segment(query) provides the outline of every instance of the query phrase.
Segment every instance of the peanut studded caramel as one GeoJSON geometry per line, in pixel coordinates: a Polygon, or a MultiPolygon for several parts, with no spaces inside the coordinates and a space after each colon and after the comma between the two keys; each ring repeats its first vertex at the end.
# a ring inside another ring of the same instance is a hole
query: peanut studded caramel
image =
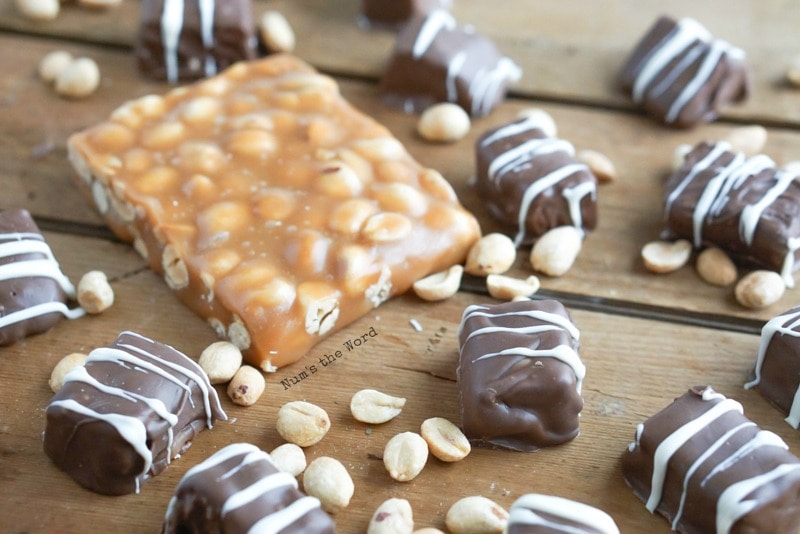
{"type": "Polygon", "coordinates": [[[146,96],[122,105],[104,122],[72,136],[67,147],[80,184],[117,235],[131,242],[183,301],[213,326],[220,335],[240,347],[249,361],[268,371],[298,360],[320,339],[409,288],[416,279],[461,262],[480,232],[476,219],[461,207],[450,185],[438,172],[421,167],[383,126],[351,107],[340,95],[335,82],[294,57],[284,55],[234,65],[222,74],[159,96],[146,96]]]}

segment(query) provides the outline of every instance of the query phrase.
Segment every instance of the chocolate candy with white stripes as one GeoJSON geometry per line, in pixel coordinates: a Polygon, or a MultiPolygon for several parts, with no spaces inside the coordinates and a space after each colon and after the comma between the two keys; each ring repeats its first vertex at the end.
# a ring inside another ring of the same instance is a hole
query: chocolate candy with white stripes
{"type": "Polygon", "coordinates": [[[65,377],[63,386],[46,407],[46,428],[44,434],[44,450],[54,463],[87,489],[106,495],[120,495],[138,491],[143,481],[162,472],[172,460],[185,452],[198,432],[219,420],[227,419],[215,391],[201,367],[185,355],[173,348],[132,332],[122,332],[110,346],[96,349],[90,353],[84,365],[69,372],[65,377]]]}
{"type": "Polygon", "coordinates": [[[490,39],[475,33],[471,29],[459,26],[451,14],[443,9],[437,9],[424,16],[415,16],[400,30],[389,62],[380,82],[380,93],[387,104],[404,109],[407,113],[420,112],[431,105],[442,102],[452,102],[458,104],[473,117],[486,115],[504,99],[507,86],[521,78],[521,70],[512,60],[502,55],[490,39]]]}
{"type": "Polygon", "coordinates": [[[236,443],[227,446],[187,472],[178,485],[167,509],[163,530],[164,534],[238,533],[253,532],[282,532],[319,534],[335,532],[335,523],[321,508],[319,499],[301,494],[295,477],[276,468],[269,455],[252,444],[236,443]]]}
{"type": "Polygon", "coordinates": [[[796,429],[800,426],[800,307],[795,307],[767,321],[762,329],[759,348],[751,379],[744,386],[748,389],[756,387],[767,400],[787,416],[785,421],[796,429]]]}
{"type": "Polygon", "coordinates": [[[691,240],[696,248],[706,245],[717,245],[742,262],[754,264],[780,273],[789,287],[795,284],[792,275],[798,264],[800,247],[800,171],[778,170],[774,162],[765,155],[746,156],[732,151],[727,142],[701,142],[687,155],[683,165],[665,183],[665,220],[668,233],[675,237],[691,240]]]}
{"type": "Polygon", "coordinates": [[[12,344],[30,335],[47,331],[64,317],[75,318],[82,316],[85,312],[80,308],[69,309],[67,302],[76,297],[74,286],[62,272],[53,254],[29,212],[23,209],[0,210],[0,346],[12,344]]]}
{"type": "Polygon", "coordinates": [[[619,530],[612,517],[597,508],[561,497],[539,494],[526,494],[517,499],[510,507],[508,521],[504,534],[555,534],[562,533],[576,534],[580,533],[591,534],[619,534],[619,530]]]}
{"type": "Polygon", "coordinates": [[[362,0],[361,12],[367,25],[374,28],[396,29],[413,17],[419,15],[424,15],[437,8],[450,8],[452,0],[362,0]]]}
{"type": "Polygon", "coordinates": [[[256,58],[258,44],[250,0],[142,0],[139,34],[135,50],[140,71],[150,77],[175,83],[181,80],[192,80],[214,75],[236,62],[256,58]]]}
{"type": "Polygon", "coordinates": [[[457,375],[462,427],[465,434],[473,444],[525,451],[561,444],[573,439],[579,434],[579,415],[583,405],[581,388],[586,369],[578,354],[580,334],[563,305],[555,300],[525,300],[494,305],[471,305],[464,310],[458,334],[460,351],[457,375]]]}
{"type": "Polygon", "coordinates": [[[688,127],[715,119],[722,109],[732,103],[743,101],[748,95],[751,81],[744,51],[724,41],[713,38],[706,28],[693,19],[685,18],[677,21],[662,15],[638,43],[621,72],[620,79],[623,90],[652,116],[666,124],[678,127],[688,127]]]}
{"type": "Polygon", "coordinates": [[[772,534],[797,533],[800,528],[800,459],[788,451],[788,447],[776,434],[761,429],[744,415],[742,405],[717,393],[709,386],[695,386],[664,409],[637,427],[635,441],[629,445],[622,458],[623,476],[636,496],[646,503],[647,510],[664,515],[675,530],[684,533],[716,532],[721,533],[743,533],[768,532],[772,534]]]}
{"type": "Polygon", "coordinates": [[[476,142],[477,189],[491,214],[500,221],[506,224],[517,246],[529,244],[552,228],[570,225],[585,230],[595,229],[597,222],[597,205],[596,200],[597,180],[585,164],[576,162],[574,147],[567,141],[545,135],[535,116],[520,119],[485,132],[476,142]]]}

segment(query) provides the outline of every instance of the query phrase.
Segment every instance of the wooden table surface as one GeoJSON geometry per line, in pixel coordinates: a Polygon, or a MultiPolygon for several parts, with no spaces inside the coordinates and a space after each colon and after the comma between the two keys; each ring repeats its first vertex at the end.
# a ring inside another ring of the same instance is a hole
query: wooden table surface
{"type": "MultiPolygon", "coordinates": [[[[705,285],[690,266],[672,274],[656,276],[645,270],[638,254],[644,243],[657,238],[661,229],[661,188],[677,144],[722,137],[740,124],[761,123],[769,128],[766,152],[780,164],[800,159],[800,90],[790,88],[783,78],[791,59],[799,53],[800,4],[791,0],[637,1],[558,0],[486,2],[482,0],[455,0],[454,16],[490,37],[525,70],[511,97],[490,115],[474,122],[470,136],[452,145],[428,145],[414,135],[415,119],[384,107],[377,98],[377,82],[392,44],[392,33],[364,30],[357,25],[358,0],[280,0],[255,2],[256,10],[281,9],[298,33],[297,55],[338,79],[346,99],[390,128],[421,163],[439,169],[453,184],[463,203],[478,216],[485,233],[497,228],[469,184],[474,173],[473,146],[479,133],[510,119],[522,108],[540,107],[553,114],[561,136],[580,148],[594,148],[608,155],[618,167],[619,179],[599,189],[599,227],[588,236],[574,268],[563,278],[542,278],[542,295],[560,297],[571,310],[582,335],[581,355],[587,365],[580,436],[569,444],[529,454],[476,449],[463,461],[450,465],[431,458],[419,478],[405,484],[390,480],[380,459],[385,442],[398,431],[417,431],[422,420],[436,415],[458,421],[455,369],[458,348],[455,333],[465,305],[490,301],[477,283],[440,304],[424,303],[412,294],[396,298],[319,344],[299,363],[267,377],[267,390],[255,407],[235,407],[219,389],[231,421],[199,435],[189,451],[135,495],[104,498],[81,488],[49,461],[42,451],[43,410],[51,395],[47,382],[53,366],[63,355],[106,345],[125,328],[173,345],[195,358],[216,337],[206,324],[185,308],[130,247],[115,240],[72,185],[64,146],[68,134],[101,120],[124,101],[144,94],[165,92],[169,86],[143,79],[136,71],[130,48],[136,33],[139,1],[125,0],[121,7],[100,13],[66,3],[57,21],[37,24],[19,17],[11,0],[0,2],[0,209],[24,207],[33,213],[66,274],[75,282],[89,269],[107,272],[116,293],[116,305],[101,315],[59,323],[53,330],[0,350],[0,532],[158,532],[172,490],[188,468],[227,444],[246,440],[269,451],[282,442],[275,429],[276,412],[286,401],[304,399],[324,407],[332,418],[332,429],[322,442],[306,450],[309,459],[326,454],[342,461],[356,482],[352,504],[335,517],[340,532],[364,532],[376,506],[392,495],[410,500],[417,525],[443,528],[446,509],[460,497],[483,494],[506,507],[525,492],[542,492],[575,499],[605,509],[625,532],[669,532],[668,522],[650,514],[625,486],[618,461],[637,424],[695,384],[708,384],[740,401],[751,420],[783,437],[793,451],[800,452],[800,437],[758,393],[741,388],[754,360],[763,321],[799,303],[800,287],[788,291],[778,303],[759,311],[745,310],[734,301],[731,289],[705,285]],[[696,17],[716,35],[745,48],[756,76],[753,97],[713,124],[686,131],[669,130],[644,117],[615,89],[615,75],[636,40],[660,13],[696,17]],[[56,48],[94,57],[103,75],[101,88],[87,100],[62,100],[35,75],[39,59],[56,48]],[[385,425],[369,426],[354,421],[349,412],[349,396],[366,387],[409,398],[402,415],[385,425]],[[379,335],[288,390],[279,382],[373,327],[379,335]],[[423,328],[418,332],[409,322],[414,318],[423,328]]],[[[510,274],[527,277],[531,270],[523,253],[510,274]]]]}

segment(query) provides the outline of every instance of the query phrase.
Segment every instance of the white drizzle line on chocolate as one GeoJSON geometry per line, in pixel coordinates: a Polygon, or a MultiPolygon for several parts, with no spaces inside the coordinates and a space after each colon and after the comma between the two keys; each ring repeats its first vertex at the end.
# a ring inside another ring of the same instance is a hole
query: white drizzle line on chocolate
{"type": "MultiPolygon", "coordinates": [[[[749,389],[755,387],[760,383],[762,376],[762,370],[767,348],[775,334],[787,335],[796,338],[800,336],[800,311],[794,310],[790,311],[770,319],[762,328],[758,352],[754,369],[754,379],[744,384],[744,388],[749,389]]],[[[788,417],[784,420],[796,430],[800,425],[800,386],[795,393],[788,417]]]]}
{"type": "Polygon", "coordinates": [[[169,464],[173,456],[172,451],[174,433],[173,429],[178,422],[178,416],[170,412],[165,405],[160,399],[149,397],[130,391],[115,387],[109,386],[101,382],[89,373],[85,366],[78,366],[69,372],[64,378],[64,383],[71,382],[82,382],[108,395],[122,398],[133,403],[141,402],[148,406],[151,410],[168,423],[168,439],[166,460],[169,464]]]}
{"type": "MultiPolygon", "coordinates": [[[[29,254],[43,254],[44,259],[21,260],[0,265],[0,282],[13,279],[32,277],[42,277],[54,280],[69,298],[74,299],[76,295],[75,287],[63,273],[50,248],[39,234],[24,232],[0,233],[0,258],[29,254]]],[[[0,328],[52,313],[60,313],[69,319],[75,319],[85,315],[85,310],[78,308],[71,309],[65,304],[59,301],[54,301],[39,304],[0,316],[0,328]]]]}
{"type": "Polygon", "coordinates": [[[665,218],[668,219],[673,204],[695,177],[708,168],[723,154],[731,149],[731,145],[726,142],[717,142],[707,154],[691,168],[687,174],[674,190],[668,195],[665,204],[665,218]]]}
{"type": "Polygon", "coordinates": [[[646,507],[650,512],[654,512],[661,500],[666,476],[667,467],[672,457],[679,448],[702,431],[715,420],[728,412],[736,411],[742,414],[743,409],[740,403],[716,393],[708,386],[702,393],[702,400],[708,402],[714,400],[719,401],[708,410],[696,418],[679,427],[663,440],[656,449],[653,456],[653,470],[651,482],[651,492],[646,503],[646,507]]]}
{"type": "MultiPolygon", "coordinates": [[[[522,244],[526,231],[526,220],[531,206],[534,201],[541,193],[554,186],[559,182],[568,178],[574,174],[583,171],[588,171],[587,165],[575,163],[563,166],[540,178],[531,183],[526,189],[522,197],[518,220],[518,232],[514,239],[515,245],[518,246],[522,244]]],[[[568,201],[569,211],[572,219],[573,225],[577,227],[580,222],[575,220],[574,214],[579,211],[579,205],[580,199],[573,196],[565,197],[565,201],[568,201]]],[[[589,182],[591,186],[589,189],[594,195],[594,182],[589,182]]]]}
{"type": "Polygon", "coordinates": [[[215,0],[198,0],[198,6],[200,18],[201,34],[204,49],[206,57],[205,58],[204,71],[206,76],[211,76],[217,73],[217,66],[215,58],[211,52],[214,45],[214,35],[213,31],[214,25],[215,0]]]}
{"type": "Polygon", "coordinates": [[[688,486],[690,480],[699,467],[721,447],[726,444],[731,437],[743,429],[756,426],[754,422],[748,421],[738,425],[724,433],[699,456],[686,471],[683,481],[681,496],[678,507],[672,522],[672,530],[677,530],[677,526],[682,516],[687,496],[688,486]]]}
{"type": "MultiPolygon", "coordinates": [[[[522,120],[515,121],[499,128],[482,140],[479,144],[483,147],[487,147],[493,143],[534,129],[538,129],[542,130],[542,126],[540,117],[535,115],[531,115],[522,120]]],[[[574,156],[574,146],[571,150],[574,156]]]]}
{"type": "Polygon", "coordinates": [[[559,152],[563,152],[570,156],[574,156],[575,152],[573,145],[565,140],[549,137],[531,139],[512,147],[496,156],[489,165],[487,173],[490,179],[497,184],[506,174],[519,170],[521,166],[529,162],[537,156],[559,152]]]}
{"type": "Polygon", "coordinates": [[[731,485],[722,492],[717,501],[716,530],[718,534],[728,533],[736,522],[742,517],[757,507],[760,503],[754,499],[745,499],[755,490],[787,474],[800,469],[800,463],[780,464],[770,471],[749,479],[746,479],[731,485]]]}
{"type": "Polygon", "coordinates": [[[446,10],[442,9],[436,9],[428,15],[422,25],[412,46],[412,57],[417,60],[424,54],[438,34],[442,29],[453,30],[456,26],[456,22],[452,15],[446,10]]]}
{"type": "MultiPolygon", "coordinates": [[[[488,327],[471,332],[465,343],[475,335],[481,335],[487,333],[507,333],[514,332],[523,333],[527,330],[543,327],[540,331],[549,330],[566,330],[575,340],[579,339],[579,333],[576,327],[566,318],[560,315],[537,310],[529,310],[514,312],[507,312],[494,314],[483,311],[489,308],[473,305],[465,309],[460,330],[469,318],[478,316],[491,317],[495,318],[509,316],[527,317],[549,324],[531,327],[514,328],[510,327],[488,327]]],[[[582,387],[582,383],[586,371],[585,366],[577,353],[572,347],[563,344],[549,349],[532,349],[523,346],[507,348],[497,352],[484,354],[474,359],[472,363],[485,359],[501,356],[521,356],[529,358],[551,358],[559,360],[571,368],[576,377],[576,389],[580,394],[582,387]]]]}
{"type": "Polygon", "coordinates": [[[702,245],[702,227],[713,205],[731,177],[736,177],[734,171],[744,163],[745,159],[743,154],[737,153],[727,165],[717,170],[717,174],[707,182],[706,186],[700,196],[695,205],[692,216],[693,230],[693,242],[695,247],[698,248],[702,245]]]}
{"type": "Polygon", "coordinates": [[[667,90],[682,73],[704,55],[703,59],[693,77],[683,87],[676,97],[670,104],[664,118],[667,123],[675,122],[684,108],[710,78],[720,61],[726,56],[742,60],[745,56],[744,51],[722,40],[714,39],[703,26],[692,19],[685,18],[677,22],[675,27],[645,56],[638,67],[639,71],[634,80],[632,91],[632,97],[635,102],[641,103],[647,94],[654,98],[667,90]],[[648,91],[648,87],[658,75],[672,62],[684,52],[684,57],[671,69],[667,72],[662,80],[648,91]]]}
{"type": "Polygon", "coordinates": [[[176,83],[178,80],[178,47],[183,27],[184,7],[184,0],[164,0],[164,5],[160,21],[161,38],[164,49],[164,60],[168,83],[176,83]]]}
{"type": "Polygon", "coordinates": [[[445,83],[447,99],[448,102],[456,102],[458,99],[458,94],[456,82],[459,73],[468,58],[466,51],[459,51],[451,60],[448,64],[445,83]]]}
{"type": "Polygon", "coordinates": [[[536,512],[543,513],[568,521],[585,526],[593,531],[597,531],[603,534],[619,534],[619,529],[611,517],[601,510],[585,504],[560,497],[538,494],[526,494],[517,499],[512,505],[509,511],[508,523],[509,527],[516,525],[538,525],[542,527],[569,534],[578,534],[585,533],[586,529],[570,526],[546,519],[536,512]]]}
{"type": "MultiPolygon", "coordinates": [[[[209,470],[223,463],[241,455],[240,461],[235,466],[216,478],[220,481],[230,477],[247,465],[262,461],[267,462],[274,467],[269,455],[253,445],[245,443],[238,443],[230,445],[219,451],[203,462],[190,469],[184,476],[181,483],[198,474],[209,470]]],[[[306,496],[296,501],[284,508],[260,519],[249,528],[248,533],[277,533],[301,518],[312,510],[320,507],[320,501],[313,497],[306,496]]],[[[282,487],[297,487],[297,480],[289,474],[280,472],[269,476],[233,494],[228,498],[223,506],[221,514],[222,516],[256,499],[268,491],[282,487]]],[[[172,515],[176,500],[172,499],[167,513],[168,517],[172,515]]]]}
{"type": "MultiPolygon", "coordinates": [[[[67,399],[51,402],[47,409],[58,407],[98,420],[104,421],[113,427],[124,440],[128,442],[144,461],[144,467],[140,476],[146,473],[152,465],[152,454],[146,445],[147,435],[144,423],[139,418],[113,413],[99,413],[79,403],[73,399],[67,399]]],[[[138,491],[138,476],[137,478],[137,493],[138,491]]]]}
{"type": "Polygon", "coordinates": [[[502,85],[507,82],[513,82],[518,81],[521,77],[522,71],[513,61],[506,57],[502,57],[491,70],[481,69],[476,74],[469,86],[468,91],[472,105],[471,114],[478,116],[487,114],[490,110],[502,85]]]}

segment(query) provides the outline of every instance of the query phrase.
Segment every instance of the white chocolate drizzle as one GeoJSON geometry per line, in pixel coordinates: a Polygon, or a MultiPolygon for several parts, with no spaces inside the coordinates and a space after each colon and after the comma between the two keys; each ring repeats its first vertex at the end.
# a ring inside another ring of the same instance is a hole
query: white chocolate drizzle
{"type": "Polygon", "coordinates": [[[634,80],[632,91],[632,99],[639,104],[648,96],[655,98],[671,87],[681,74],[702,57],[696,72],[680,91],[669,105],[664,118],[665,122],[672,123],[676,121],[682,111],[691,100],[708,81],[719,63],[726,56],[743,59],[745,55],[742,50],[722,40],[714,39],[704,27],[692,19],[685,18],[678,21],[673,29],[646,55],[638,66],[638,73],[634,80]],[[650,88],[656,77],[682,54],[685,55],[664,76],[662,80],[650,88]]]}
{"type": "Polygon", "coordinates": [[[217,73],[217,66],[215,58],[212,52],[214,44],[214,22],[215,0],[198,0],[198,6],[200,18],[201,34],[204,50],[206,55],[204,67],[206,76],[212,76],[217,73]]]}
{"type": "Polygon", "coordinates": [[[442,9],[436,9],[427,16],[420,29],[412,48],[412,57],[417,60],[426,52],[440,31],[445,29],[452,30],[456,28],[456,22],[452,15],[446,10],[442,9]]]}
{"type": "MultiPolygon", "coordinates": [[[[74,299],[76,295],[75,287],[63,273],[50,248],[44,241],[40,234],[29,232],[13,232],[9,233],[0,233],[0,258],[31,254],[40,254],[45,258],[14,261],[0,265],[0,282],[15,279],[33,277],[47,278],[56,282],[69,299],[74,299]]],[[[53,301],[38,304],[0,316],[0,328],[52,313],[59,313],[69,319],[75,319],[84,316],[86,311],[79,307],[71,309],[65,304],[59,301],[53,301]]]]}
{"type": "Polygon", "coordinates": [[[164,7],[160,21],[161,37],[164,50],[164,61],[166,70],[167,80],[170,84],[178,82],[178,47],[183,27],[184,7],[184,0],[164,0],[164,7]]]}
{"type": "MultiPolygon", "coordinates": [[[[762,328],[758,352],[754,369],[754,379],[744,384],[744,388],[749,389],[755,387],[760,383],[762,376],[762,370],[767,348],[775,334],[785,335],[797,338],[800,337],[800,310],[795,309],[770,319],[762,328]]],[[[798,386],[793,399],[786,422],[796,429],[800,426],[800,386],[798,386]]]]}
{"type": "MultiPolygon", "coordinates": [[[[276,469],[269,455],[253,445],[245,443],[237,443],[228,446],[213,455],[203,462],[193,467],[184,475],[181,484],[194,476],[212,469],[227,461],[240,457],[235,465],[216,478],[219,482],[230,478],[247,466],[266,461],[271,467],[276,469]]],[[[320,507],[320,501],[313,497],[304,496],[281,509],[265,516],[251,525],[247,532],[254,534],[276,534],[314,510],[320,507]]],[[[229,496],[223,505],[220,513],[222,517],[254,501],[267,492],[284,487],[298,488],[297,480],[288,473],[276,472],[264,477],[246,487],[240,489],[229,496]]],[[[175,502],[171,500],[167,515],[168,519],[174,512],[175,502]]]]}
{"type": "Polygon", "coordinates": [[[611,517],[601,510],[585,504],[560,497],[538,494],[526,494],[517,499],[512,505],[509,511],[508,523],[509,527],[515,525],[525,525],[536,526],[570,534],[577,534],[586,533],[586,529],[574,527],[546,519],[538,514],[543,513],[586,527],[604,534],[619,534],[619,529],[611,517]]]}
{"type": "MultiPolygon", "coordinates": [[[[541,333],[546,331],[561,330],[565,331],[575,340],[579,340],[579,332],[569,319],[557,314],[536,310],[529,310],[513,312],[491,313],[483,310],[488,310],[486,306],[472,305],[465,309],[458,336],[469,318],[478,316],[495,318],[512,316],[527,317],[548,324],[529,327],[487,327],[475,330],[466,338],[465,343],[474,337],[490,333],[498,334],[513,333],[525,334],[530,333],[541,333]]],[[[549,349],[533,349],[522,346],[507,348],[497,352],[484,354],[474,359],[473,363],[482,360],[502,356],[521,356],[529,358],[552,358],[562,362],[570,367],[576,378],[576,389],[580,394],[586,369],[577,352],[570,346],[563,344],[549,349]]]]}
{"type": "Polygon", "coordinates": [[[521,77],[522,71],[513,61],[506,57],[502,57],[493,68],[488,70],[484,69],[480,69],[471,82],[468,91],[472,105],[471,114],[476,116],[485,115],[490,111],[498,93],[504,83],[518,81],[521,77]]]}

